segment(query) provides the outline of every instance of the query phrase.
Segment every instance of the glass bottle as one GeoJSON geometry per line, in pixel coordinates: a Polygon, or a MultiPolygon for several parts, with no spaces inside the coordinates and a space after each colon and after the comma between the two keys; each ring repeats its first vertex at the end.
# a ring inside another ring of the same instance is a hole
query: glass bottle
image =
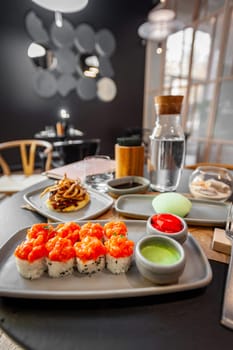
{"type": "Polygon", "coordinates": [[[185,136],[181,124],[181,117],[180,113],[182,104],[183,96],[155,96],[155,105],[156,117],[155,126],[150,137],[150,147],[148,163],[148,171],[152,190],[162,192],[175,191],[179,183],[184,162],[185,152],[185,136]]]}

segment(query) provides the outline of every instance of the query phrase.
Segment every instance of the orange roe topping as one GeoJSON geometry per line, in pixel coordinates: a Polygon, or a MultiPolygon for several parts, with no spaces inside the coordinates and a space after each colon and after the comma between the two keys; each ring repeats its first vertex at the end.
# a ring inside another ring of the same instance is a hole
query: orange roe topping
{"type": "Polygon", "coordinates": [[[27,231],[27,239],[34,239],[41,235],[44,237],[44,243],[48,241],[48,240],[56,235],[56,233],[53,226],[46,223],[39,223],[31,226],[27,231]]]}
{"type": "Polygon", "coordinates": [[[15,250],[14,255],[20,259],[25,260],[29,262],[33,262],[37,260],[46,256],[46,250],[44,242],[44,236],[40,234],[37,238],[23,241],[20,245],[17,246],[15,250]]]}
{"type": "Polygon", "coordinates": [[[48,258],[53,261],[65,262],[69,260],[70,259],[75,257],[75,251],[71,241],[69,239],[56,236],[48,241],[46,244],[47,254],[48,258]]]}
{"type": "Polygon", "coordinates": [[[96,237],[86,236],[82,241],[75,243],[74,248],[75,248],[76,256],[84,262],[88,260],[94,260],[98,259],[100,255],[105,255],[106,251],[106,249],[102,242],[97,238],[96,237]]]}
{"type": "Polygon", "coordinates": [[[125,223],[121,221],[113,221],[109,222],[104,225],[104,229],[106,238],[109,238],[113,235],[122,235],[127,236],[127,227],[125,223]]]}
{"type": "Polygon", "coordinates": [[[60,237],[70,239],[72,243],[73,244],[80,239],[79,238],[80,225],[74,222],[68,222],[66,223],[58,224],[56,228],[57,234],[60,237]]]}
{"type": "Polygon", "coordinates": [[[125,236],[121,236],[117,235],[119,236],[113,236],[108,240],[105,242],[105,246],[107,250],[107,253],[116,258],[124,257],[128,257],[132,255],[133,253],[134,246],[134,242],[130,240],[128,240],[125,236]]]}
{"type": "Polygon", "coordinates": [[[81,240],[87,236],[95,237],[99,239],[100,240],[103,238],[104,234],[104,228],[98,223],[93,223],[89,222],[81,226],[80,233],[79,231],[80,236],[80,240],[81,240]]]}

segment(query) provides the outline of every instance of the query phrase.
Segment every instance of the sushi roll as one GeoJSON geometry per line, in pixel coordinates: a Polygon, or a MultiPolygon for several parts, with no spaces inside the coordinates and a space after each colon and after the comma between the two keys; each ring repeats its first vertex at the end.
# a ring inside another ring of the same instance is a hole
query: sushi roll
{"type": "Polygon", "coordinates": [[[115,236],[113,235],[109,240],[105,241],[106,253],[106,265],[108,270],[114,274],[118,274],[127,272],[131,265],[133,254],[134,246],[134,242],[130,240],[126,239],[128,238],[123,235],[119,236],[121,235],[115,236]]]}
{"type": "Polygon", "coordinates": [[[16,247],[14,253],[16,264],[17,269],[21,276],[27,279],[37,279],[43,275],[44,271],[46,271],[46,265],[45,261],[46,255],[46,250],[44,242],[44,236],[40,234],[37,238],[24,241],[16,247]]]}
{"type": "Polygon", "coordinates": [[[127,233],[128,231],[126,224],[122,221],[110,221],[104,225],[104,234],[105,240],[111,238],[112,235],[116,236],[117,235],[122,235],[127,237],[127,233]]]}
{"type": "Polygon", "coordinates": [[[70,239],[72,243],[73,244],[78,241],[79,241],[80,236],[79,238],[80,225],[74,222],[68,222],[64,223],[58,224],[56,228],[55,228],[57,235],[58,236],[64,238],[70,239]]]}
{"type": "Polygon", "coordinates": [[[76,265],[79,272],[89,274],[101,271],[105,268],[105,257],[106,249],[102,242],[97,238],[95,237],[86,236],[84,239],[79,242],[75,243],[74,248],[75,248],[76,256],[76,265]]]}
{"type": "Polygon", "coordinates": [[[100,240],[102,240],[104,236],[104,229],[99,223],[91,222],[87,222],[87,223],[82,225],[79,233],[80,237],[80,241],[81,240],[87,236],[95,237],[99,239],[100,240]]]}
{"type": "Polygon", "coordinates": [[[69,239],[56,236],[48,241],[46,244],[47,254],[46,262],[49,276],[55,278],[66,276],[72,274],[75,262],[75,251],[71,241],[69,239]]]}

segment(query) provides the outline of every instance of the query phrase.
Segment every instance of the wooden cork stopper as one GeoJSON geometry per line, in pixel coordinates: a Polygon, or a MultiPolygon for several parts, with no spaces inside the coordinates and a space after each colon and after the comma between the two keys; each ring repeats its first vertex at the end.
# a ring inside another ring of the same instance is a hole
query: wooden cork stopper
{"type": "Polygon", "coordinates": [[[172,95],[169,95],[165,96],[155,96],[154,101],[157,114],[179,114],[181,111],[183,96],[179,95],[174,96],[172,95]]]}

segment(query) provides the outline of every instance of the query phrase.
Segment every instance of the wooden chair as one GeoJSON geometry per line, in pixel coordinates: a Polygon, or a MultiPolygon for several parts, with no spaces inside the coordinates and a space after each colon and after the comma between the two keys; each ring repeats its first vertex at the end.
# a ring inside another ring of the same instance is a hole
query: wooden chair
{"type": "Polygon", "coordinates": [[[198,167],[203,166],[208,166],[221,167],[229,170],[233,170],[233,164],[221,163],[211,163],[205,162],[202,162],[198,163],[190,165],[186,165],[185,168],[185,169],[189,169],[194,170],[198,167]]]}
{"type": "Polygon", "coordinates": [[[0,166],[2,170],[3,175],[0,179],[0,192],[9,193],[14,193],[43,179],[42,174],[37,172],[36,165],[36,158],[40,151],[45,157],[45,165],[43,170],[49,170],[51,167],[53,146],[50,142],[42,140],[30,139],[26,139],[24,140],[17,140],[0,143],[0,166]],[[3,153],[7,153],[8,149],[13,149],[18,151],[17,158],[19,158],[20,164],[22,170],[17,173],[11,169],[12,165],[9,164],[9,159],[7,162],[5,154],[3,157],[3,153]]]}

